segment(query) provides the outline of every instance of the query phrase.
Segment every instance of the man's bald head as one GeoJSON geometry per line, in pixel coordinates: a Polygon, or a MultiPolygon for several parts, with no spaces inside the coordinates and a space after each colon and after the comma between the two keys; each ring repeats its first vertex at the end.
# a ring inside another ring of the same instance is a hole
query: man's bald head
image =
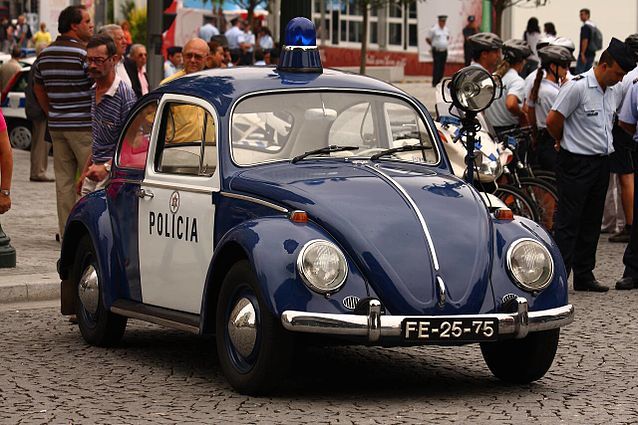
{"type": "Polygon", "coordinates": [[[206,41],[200,38],[193,38],[187,42],[183,48],[184,71],[187,74],[202,71],[205,67],[208,56],[210,53],[210,49],[206,41]]]}

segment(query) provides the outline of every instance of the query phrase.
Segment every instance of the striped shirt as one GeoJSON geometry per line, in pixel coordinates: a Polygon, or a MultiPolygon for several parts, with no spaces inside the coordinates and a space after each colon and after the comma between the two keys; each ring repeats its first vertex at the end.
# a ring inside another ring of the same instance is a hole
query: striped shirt
{"type": "Polygon", "coordinates": [[[104,93],[99,103],[96,104],[96,91],[94,87],[91,91],[91,113],[93,117],[92,132],[93,139],[92,146],[92,159],[95,164],[99,164],[107,162],[113,158],[119,136],[127,118],[128,113],[136,101],[136,96],[131,87],[116,76],[111,86],[108,91],[104,93]]]}
{"type": "Polygon", "coordinates": [[[86,51],[83,43],[76,39],[61,35],[50,46],[43,50],[34,65],[34,81],[44,87],[49,99],[49,109],[48,124],[51,131],[89,131],[91,127],[91,87],[92,83],[86,71],[86,51]]]}

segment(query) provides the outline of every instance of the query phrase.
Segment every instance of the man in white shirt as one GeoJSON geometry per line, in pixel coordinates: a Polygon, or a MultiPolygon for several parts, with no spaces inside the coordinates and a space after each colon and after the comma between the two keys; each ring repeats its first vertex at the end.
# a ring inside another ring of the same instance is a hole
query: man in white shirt
{"type": "Polygon", "coordinates": [[[435,87],[441,80],[443,78],[445,65],[447,58],[447,54],[449,38],[449,31],[446,25],[447,15],[438,15],[438,24],[433,26],[428,32],[426,39],[427,43],[431,45],[433,61],[433,75],[432,86],[435,87]]]}
{"type": "Polygon", "coordinates": [[[117,59],[115,70],[117,76],[132,88],[133,85],[125,67],[124,62],[127,45],[123,30],[120,25],[114,24],[110,24],[101,27],[98,34],[107,34],[114,40],[116,48],[116,61],[117,59]]]}
{"type": "Polygon", "coordinates": [[[236,63],[239,59],[241,52],[239,43],[238,38],[243,35],[243,22],[238,18],[234,18],[236,19],[231,20],[232,27],[226,31],[224,35],[225,35],[228,43],[228,47],[231,53],[232,63],[236,63]]]}
{"type": "Polygon", "coordinates": [[[212,24],[213,18],[210,16],[204,16],[204,25],[201,26],[199,30],[199,37],[203,39],[208,43],[212,37],[220,34],[219,30],[212,24]]]}

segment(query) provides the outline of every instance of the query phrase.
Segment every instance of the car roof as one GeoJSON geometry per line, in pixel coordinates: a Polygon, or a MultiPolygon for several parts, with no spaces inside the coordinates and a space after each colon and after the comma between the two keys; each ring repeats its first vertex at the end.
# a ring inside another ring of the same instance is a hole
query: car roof
{"type": "Polygon", "coordinates": [[[406,93],[386,82],[365,76],[331,69],[324,69],[322,73],[299,73],[279,72],[273,67],[238,67],[207,70],[178,78],[159,87],[155,92],[166,93],[174,93],[199,97],[209,101],[221,109],[220,113],[225,114],[224,106],[228,107],[238,99],[247,94],[266,91],[317,89],[345,89],[366,90],[406,95],[406,93]]]}

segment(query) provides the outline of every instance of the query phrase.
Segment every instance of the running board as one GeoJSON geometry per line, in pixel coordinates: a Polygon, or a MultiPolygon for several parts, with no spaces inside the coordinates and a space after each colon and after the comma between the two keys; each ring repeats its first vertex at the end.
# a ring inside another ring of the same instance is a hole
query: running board
{"type": "Polygon", "coordinates": [[[137,319],[180,330],[200,335],[200,316],[194,314],[181,312],[173,310],[144,304],[128,300],[118,299],[112,305],[110,309],[112,313],[131,318],[137,319]]]}

